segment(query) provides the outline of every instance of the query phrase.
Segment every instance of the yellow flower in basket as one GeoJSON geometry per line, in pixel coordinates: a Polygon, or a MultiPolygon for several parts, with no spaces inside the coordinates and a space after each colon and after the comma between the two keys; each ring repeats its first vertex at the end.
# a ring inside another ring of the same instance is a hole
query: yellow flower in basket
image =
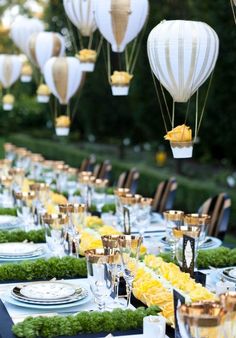
{"type": "Polygon", "coordinates": [[[176,127],[167,133],[164,138],[166,139],[164,140],[168,140],[172,142],[191,142],[192,140],[192,129],[184,124],[176,127]]]}
{"type": "Polygon", "coordinates": [[[85,223],[87,227],[93,227],[91,226],[96,225],[103,226],[104,224],[104,223],[101,218],[100,218],[96,216],[88,216],[86,219],[85,223]]]}
{"type": "Polygon", "coordinates": [[[79,62],[91,62],[95,63],[96,61],[97,56],[97,52],[95,50],[87,49],[83,49],[82,51],[81,49],[77,55],[76,53],[76,57],[81,61],[79,62]]]}
{"type": "Polygon", "coordinates": [[[111,77],[111,81],[112,85],[121,86],[128,86],[133,77],[133,75],[132,75],[127,72],[114,71],[113,75],[111,77]]]}
{"type": "Polygon", "coordinates": [[[60,116],[55,119],[55,123],[56,127],[62,127],[69,128],[71,123],[70,117],[65,115],[62,115],[60,116]]]}

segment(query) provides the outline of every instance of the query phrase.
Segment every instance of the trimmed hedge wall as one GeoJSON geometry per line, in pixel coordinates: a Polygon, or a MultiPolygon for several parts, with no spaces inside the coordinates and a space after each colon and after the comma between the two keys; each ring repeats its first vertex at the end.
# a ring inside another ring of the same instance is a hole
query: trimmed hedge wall
{"type": "MultiPolygon", "coordinates": [[[[21,134],[16,134],[8,137],[8,141],[18,146],[26,147],[27,148],[34,152],[41,153],[46,159],[63,160],[70,165],[74,167],[78,167],[83,159],[90,154],[83,149],[79,149],[79,146],[71,145],[65,143],[48,140],[35,139],[21,134]]],[[[201,204],[208,198],[217,194],[222,191],[214,182],[210,181],[195,180],[173,174],[177,178],[178,186],[177,194],[175,204],[175,208],[184,210],[187,212],[196,212],[201,204]]],[[[168,178],[170,176],[162,169],[157,169],[149,167],[143,163],[132,163],[116,160],[111,160],[113,168],[113,178],[116,180],[121,172],[125,171],[132,167],[136,167],[140,172],[140,177],[138,191],[145,196],[152,196],[158,183],[168,178]]],[[[236,192],[226,189],[224,191],[228,193],[232,200],[231,227],[234,225],[233,220],[236,219],[236,192]]],[[[105,157],[96,154],[97,161],[104,161],[105,157]]]]}

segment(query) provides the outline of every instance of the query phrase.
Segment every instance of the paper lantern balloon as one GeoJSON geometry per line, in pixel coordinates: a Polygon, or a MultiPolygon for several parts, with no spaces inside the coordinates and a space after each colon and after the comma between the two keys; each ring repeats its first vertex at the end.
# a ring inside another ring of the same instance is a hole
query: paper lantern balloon
{"type": "Polygon", "coordinates": [[[22,63],[20,56],[15,55],[11,55],[3,54],[1,55],[0,56],[0,81],[4,89],[5,88],[10,88],[17,80],[20,76],[21,73],[22,63]]]}
{"type": "Polygon", "coordinates": [[[33,33],[35,33],[40,32],[44,30],[44,26],[42,22],[36,18],[30,19],[22,16],[18,16],[11,26],[11,28],[10,35],[12,39],[16,46],[26,54],[28,54],[28,40],[33,33]]]}
{"type": "Polygon", "coordinates": [[[82,80],[82,72],[80,67],[80,63],[78,59],[74,57],[54,57],[49,60],[45,65],[44,70],[44,76],[46,83],[50,89],[53,94],[58,98],[61,104],[68,104],[71,97],[75,94],[79,87],[82,80]]]}
{"type": "Polygon", "coordinates": [[[157,25],[151,32],[149,36],[147,45],[149,61],[153,72],[160,82],[168,91],[176,102],[186,102],[208,78],[214,69],[217,60],[219,49],[219,40],[215,31],[208,25],[202,22],[176,20],[172,21],[164,21],[157,25]]]}
{"type": "Polygon", "coordinates": [[[96,5],[95,18],[98,28],[107,41],[110,43],[114,52],[123,52],[128,43],[132,41],[136,37],[142,29],[146,20],[148,15],[149,5],[148,0],[99,0],[96,5]]]}
{"type": "Polygon", "coordinates": [[[77,27],[80,32],[82,36],[90,36],[97,28],[96,22],[94,17],[95,5],[96,0],[63,0],[63,3],[66,14],[71,22],[77,27]]]}
{"type": "Polygon", "coordinates": [[[28,57],[34,64],[40,68],[41,72],[43,72],[44,66],[49,59],[53,57],[63,56],[65,51],[65,42],[63,36],[57,33],[51,32],[41,32],[39,33],[35,33],[31,35],[28,41],[28,57]]]}

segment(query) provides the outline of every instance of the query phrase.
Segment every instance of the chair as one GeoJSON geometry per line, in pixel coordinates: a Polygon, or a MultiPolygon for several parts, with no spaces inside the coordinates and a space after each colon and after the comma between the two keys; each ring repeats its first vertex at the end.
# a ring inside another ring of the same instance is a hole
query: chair
{"type": "Polygon", "coordinates": [[[156,193],[155,193],[152,205],[152,211],[160,213],[164,212],[165,210],[169,210],[173,208],[174,200],[175,200],[176,192],[178,185],[175,178],[171,176],[171,178],[167,180],[162,182],[157,186],[156,193]]]}
{"type": "Polygon", "coordinates": [[[132,194],[135,194],[137,190],[138,182],[140,175],[136,168],[133,168],[129,170],[129,171],[121,173],[118,179],[117,186],[117,188],[128,188],[132,194]]]}
{"type": "Polygon", "coordinates": [[[94,165],[96,161],[96,157],[94,155],[90,155],[89,157],[84,159],[81,164],[79,170],[79,172],[88,171],[88,172],[92,172],[94,167],[94,165]]]}
{"type": "Polygon", "coordinates": [[[202,214],[208,214],[212,217],[211,218],[210,224],[208,228],[208,235],[216,237],[222,240],[223,240],[226,232],[227,232],[230,214],[231,208],[231,200],[229,196],[225,193],[221,193],[211,198],[207,199],[200,208],[198,212],[202,214]]]}
{"type": "Polygon", "coordinates": [[[102,179],[106,179],[110,180],[111,170],[112,170],[112,166],[109,161],[110,160],[105,160],[105,161],[101,163],[96,165],[94,168],[93,175],[97,178],[102,179]]]}

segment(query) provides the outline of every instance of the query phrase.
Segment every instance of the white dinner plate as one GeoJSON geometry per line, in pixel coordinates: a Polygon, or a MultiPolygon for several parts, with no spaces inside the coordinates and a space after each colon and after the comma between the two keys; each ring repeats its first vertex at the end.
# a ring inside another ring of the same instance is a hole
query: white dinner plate
{"type": "Polygon", "coordinates": [[[28,284],[25,285],[21,288],[20,293],[21,295],[30,299],[41,300],[58,300],[63,298],[67,298],[75,294],[76,290],[76,287],[68,283],[58,282],[54,281],[56,282],[35,282],[28,284]]]}
{"type": "Polygon", "coordinates": [[[15,299],[11,296],[11,293],[7,293],[6,295],[2,297],[3,300],[8,303],[15,306],[26,308],[41,310],[57,310],[69,308],[73,307],[80,306],[87,303],[87,302],[91,301],[92,297],[91,298],[91,293],[86,287],[86,289],[88,292],[88,296],[81,300],[71,303],[67,304],[53,305],[48,305],[30,304],[19,301],[15,299]]]}
{"type": "Polygon", "coordinates": [[[42,246],[37,245],[30,243],[22,243],[16,242],[18,243],[1,243],[0,246],[0,256],[3,257],[7,256],[8,257],[15,257],[13,258],[24,256],[31,256],[35,254],[42,246]]]}
{"type": "Polygon", "coordinates": [[[1,215],[0,218],[0,226],[7,225],[12,223],[16,223],[18,221],[18,217],[14,216],[6,215],[1,215]]]}
{"type": "Polygon", "coordinates": [[[39,300],[29,299],[22,296],[21,296],[19,292],[14,293],[14,289],[12,290],[11,295],[15,300],[26,303],[30,304],[41,305],[54,305],[67,304],[79,301],[87,297],[89,295],[88,294],[87,290],[83,288],[82,290],[80,287],[81,292],[77,293],[76,293],[72,296],[68,298],[64,298],[59,300],[39,300]]]}

